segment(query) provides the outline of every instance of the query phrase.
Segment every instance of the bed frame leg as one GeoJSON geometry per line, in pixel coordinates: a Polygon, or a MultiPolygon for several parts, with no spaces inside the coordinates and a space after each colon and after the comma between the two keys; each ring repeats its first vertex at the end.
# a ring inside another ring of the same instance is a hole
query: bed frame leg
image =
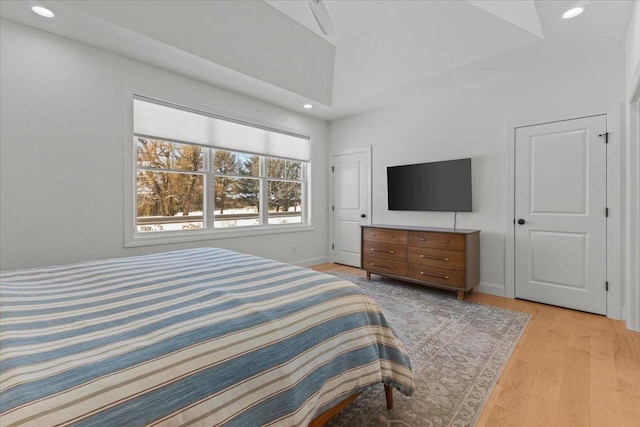
{"type": "Polygon", "coordinates": [[[385,394],[387,406],[388,410],[393,408],[393,388],[387,385],[384,385],[385,394]]]}

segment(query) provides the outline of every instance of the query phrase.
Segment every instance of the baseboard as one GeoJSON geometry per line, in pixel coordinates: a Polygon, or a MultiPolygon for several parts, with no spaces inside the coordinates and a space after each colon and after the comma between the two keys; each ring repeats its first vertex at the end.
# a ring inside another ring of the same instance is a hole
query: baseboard
{"type": "Polygon", "coordinates": [[[311,266],[330,262],[330,257],[328,256],[322,256],[320,257],[310,258],[302,260],[298,260],[293,264],[304,267],[309,267],[311,266]]]}
{"type": "Polygon", "coordinates": [[[626,312],[626,310],[622,308],[616,310],[612,310],[608,308],[606,317],[617,320],[622,320],[628,323],[628,318],[626,312]]]}
{"type": "Polygon", "coordinates": [[[486,282],[481,281],[474,289],[475,291],[492,295],[504,297],[505,295],[505,289],[504,285],[486,282]]]}
{"type": "Polygon", "coordinates": [[[620,319],[618,320],[621,320],[625,322],[628,329],[632,329],[629,327],[631,323],[629,313],[626,307],[621,307],[620,312],[620,319]]]}

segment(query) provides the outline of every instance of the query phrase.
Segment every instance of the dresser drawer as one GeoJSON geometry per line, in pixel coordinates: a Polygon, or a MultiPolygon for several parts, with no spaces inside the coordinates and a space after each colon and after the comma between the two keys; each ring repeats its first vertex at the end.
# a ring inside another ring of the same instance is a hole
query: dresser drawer
{"type": "Polygon", "coordinates": [[[463,288],[465,288],[466,282],[466,274],[464,271],[443,269],[439,268],[427,267],[423,265],[413,264],[409,263],[408,276],[415,279],[427,282],[448,286],[463,288]]]}
{"type": "Polygon", "coordinates": [[[464,270],[466,267],[466,256],[465,252],[452,250],[438,249],[426,247],[421,247],[409,246],[407,258],[409,263],[438,268],[458,270],[464,270]]]}
{"type": "Polygon", "coordinates": [[[368,271],[375,272],[381,274],[388,274],[405,276],[407,272],[407,264],[405,260],[391,260],[368,256],[363,256],[363,265],[362,267],[368,271]]]}
{"type": "Polygon", "coordinates": [[[410,231],[408,238],[409,245],[414,246],[442,249],[465,251],[465,246],[466,238],[464,234],[430,232],[410,231]]]}
{"type": "Polygon", "coordinates": [[[380,242],[364,241],[363,244],[363,255],[376,258],[397,260],[402,261],[406,261],[406,253],[407,249],[406,245],[391,243],[380,242]]]}
{"type": "Polygon", "coordinates": [[[363,229],[363,240],[378,242],[382,242],[403,244],[407,244],[407,236],[408,234],[406,230],[387,229],[381,228],[370,228],[368,227],[363,229]]]}

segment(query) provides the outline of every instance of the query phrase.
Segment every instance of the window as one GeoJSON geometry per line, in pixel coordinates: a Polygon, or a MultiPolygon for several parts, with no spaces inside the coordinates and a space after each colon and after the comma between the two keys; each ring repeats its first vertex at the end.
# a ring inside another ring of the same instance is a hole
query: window
{"type": "Polygon", "coordinates": [[[214,221],[214,228],[261,225],[260,217],[261,195],[260,189],[262,177],[260,173],[260,156],[222,150],[214,150],[214,185],[213,191],[215,196],[214,221]]]}
{"type": "Polygon", "coordinates": [[[303,171],[303,166],[302,162],[273,158],[267,158],[267,165],[268,187],[269,211],[269,224],[296,223],[302,222],[302,213],[300,209],[302,205],[303,171]]]}
{"type": "Polygon", "coordinates": [[[308,191],[309,138],[211,116],[135,97],[134,102],[134,126],[133,147],[135,151],[135,207],[133,236],[207,234],[238,228],[273,229],[284,226],[298,227],[308,224],[307,204],[308,191]]]}
{"type": "Polygon", "coordinates": [[[147,232],[203,229],[204,183],[206,179],[204,168],[204,149],[196,146],[140,137],[135,137],[137,159],[136,182],[136,224],[138,232],[147,232]]]}

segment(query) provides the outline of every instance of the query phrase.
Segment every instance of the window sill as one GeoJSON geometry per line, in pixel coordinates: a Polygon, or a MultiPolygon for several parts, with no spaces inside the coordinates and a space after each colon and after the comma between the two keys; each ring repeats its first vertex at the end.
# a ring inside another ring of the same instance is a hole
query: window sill
{"type": "Polygon", "coordinates": [[[195,231],[159,232],[144,234],[140,233],[136,233],[132,236],[125,237],[125,247],[135,247],[179,243],[234,238],[251,237],[278,234],[315,231],[313,225],[298,225],[296,226],[252,227],[244,229],[217,229],[214,231],[195,231]]]}

